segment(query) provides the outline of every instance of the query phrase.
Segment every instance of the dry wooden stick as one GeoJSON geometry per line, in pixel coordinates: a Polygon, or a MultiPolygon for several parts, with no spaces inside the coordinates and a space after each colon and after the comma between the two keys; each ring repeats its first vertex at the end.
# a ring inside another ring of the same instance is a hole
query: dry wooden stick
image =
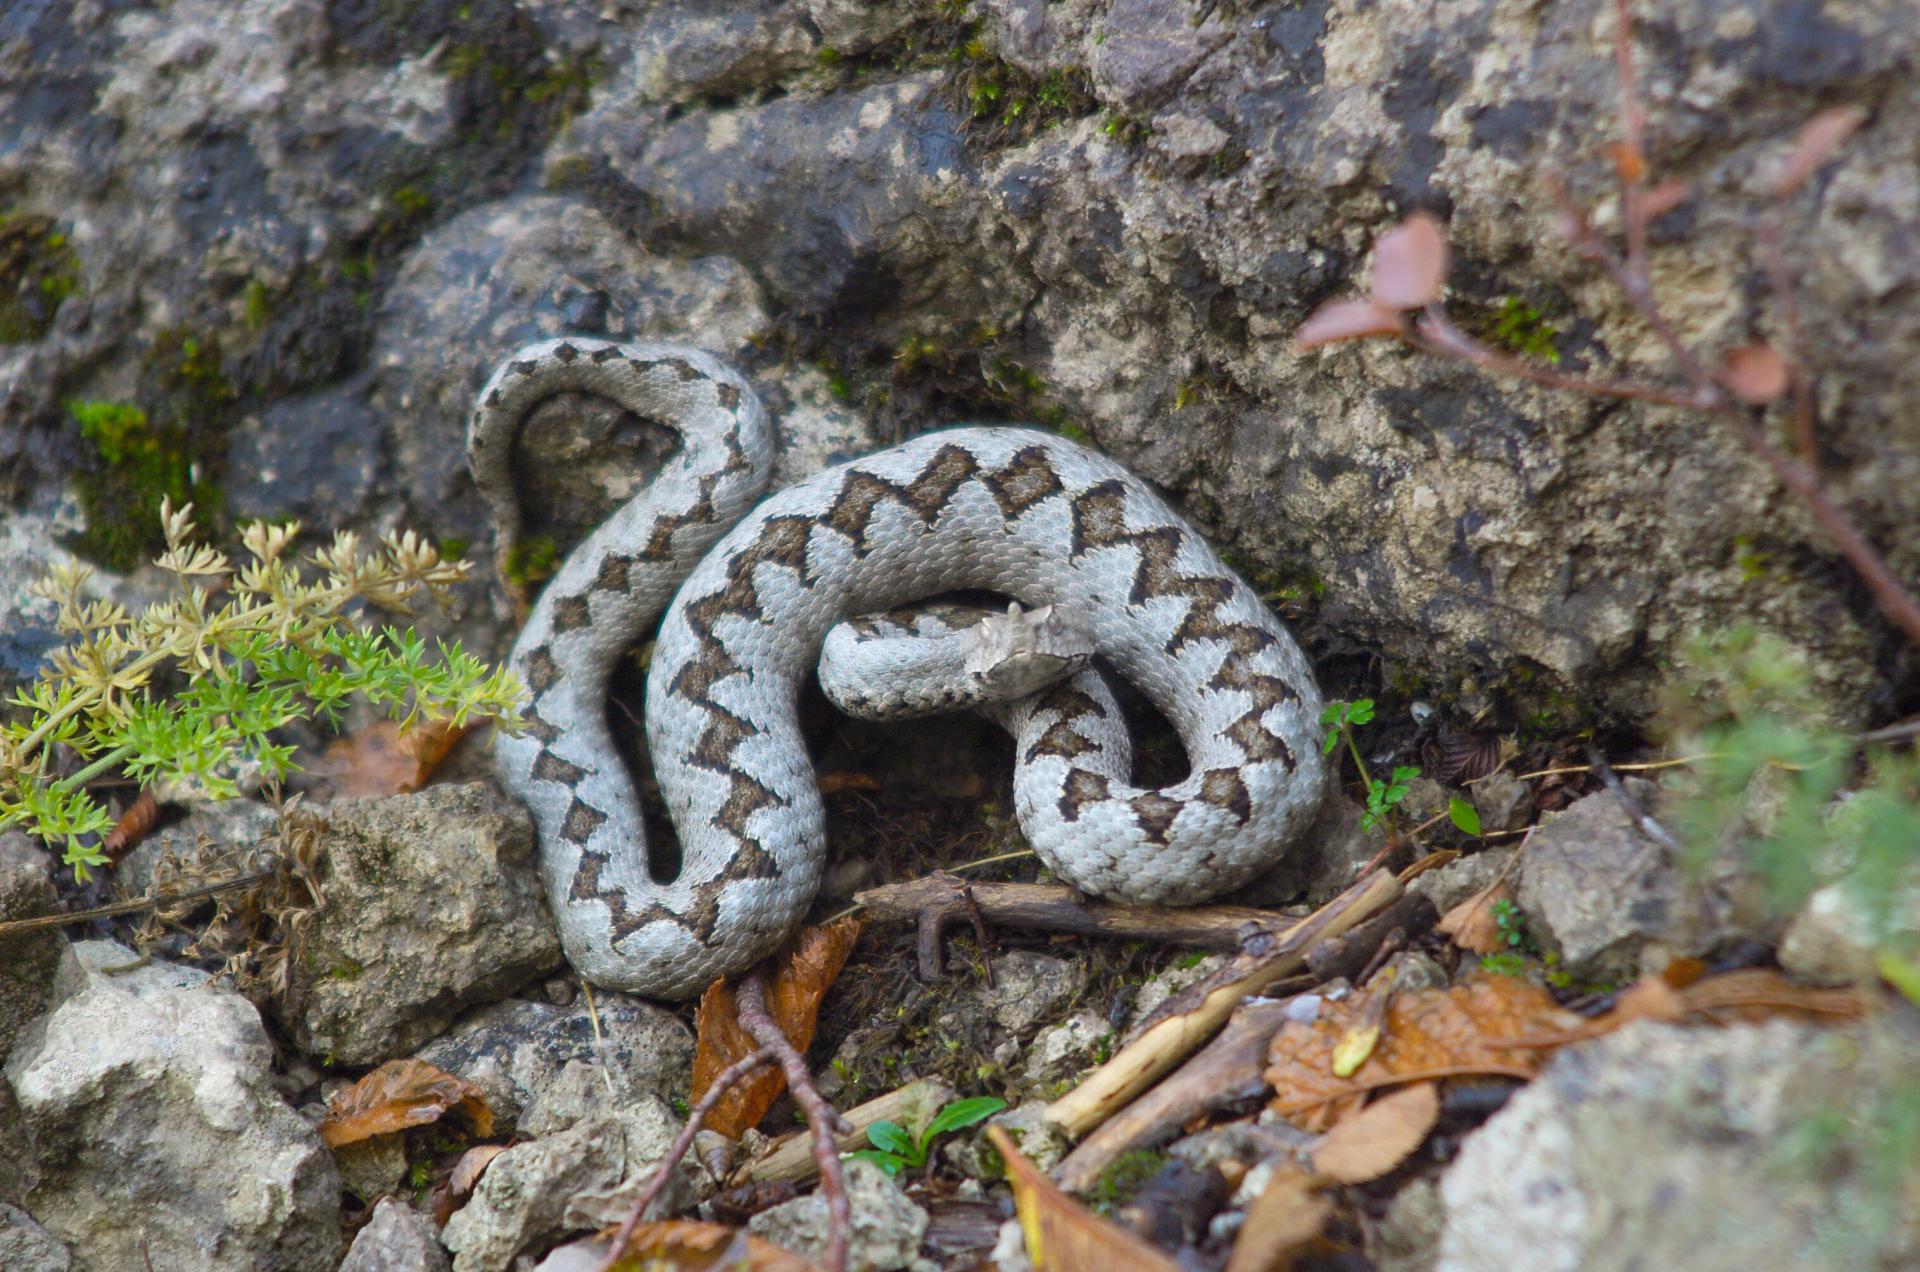
{"type": "MultiPolygon", "coordinates": [[[[913,1130],[923,1125],[957,1094],[950,1086],[933,1079],[919,1079],[845,1112],[843,1116],[851,1128],[850,1133],[837,1137],[837,1146],[843,1152],[867,1146],[866,1129],[885,1119],[913,1130]]],[[[817,1174],[818,1164],[813,1155],[809,1133],[796,1133],[785,1138],[734,1176],[733,1182],[760,1183],[781,1180],[804,1182],[817,1174]]]]}
{"type": "Polygon", "coordinates": [[[1076,1139],[1100,1124],[1212,1036],[1225,1022],[1242,999],[1259,993],[1301,968],[1310,949],[1353,928],[1399,898],[1403,887],[1391,874],[1376,872],[1366,875],[1259,953],[1243,955],[1220,978],[1208,983],[1203,997],[1194,1009],[1160,1021],[1128,1045],[1071,1092],[1049,1105],[1046,1118],[1076,1139]]]}
{"type": "Polygon", "coordinates": [[[945,873],[859,892],[856,898],[866,913],[882,919],[913,920],[918,924],[921,974],[930,980],[939,973],[941,935],[947,923],[974,910],[988,922],[1004,926],[1109,938],[1140,939],[1219,950],[1239,950],[1251,933],[1281,934],[1298,921],[1270,910],[1230,905],[1174,908],[1124,906],[1090,900],[1068,886],[1016,883],[968,883],[945,873]]]}

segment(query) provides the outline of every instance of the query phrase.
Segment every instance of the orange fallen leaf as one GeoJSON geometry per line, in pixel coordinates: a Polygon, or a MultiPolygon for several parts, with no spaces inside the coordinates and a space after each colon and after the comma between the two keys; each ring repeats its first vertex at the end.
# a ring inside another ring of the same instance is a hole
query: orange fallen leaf
{"type": "Polygon", "coordinates": [[[1000,1126],[988,1126],[987,1136],[1004,1160],[1029,1258],[1037,1272],[1111,1272],[1122,1268],[1134,1272],[1176,1272],[1178,1266],[1171,1258],[1133,1233],[1091,1213],[1059,1189],[1039,1170],[1019,1154],[1010,1136],[1000,1126]]]}
{"type": "MultiPolygon", "coordinates": [[[[820,1002],[842,968],[862,928],[857,920],[847,919],[819,928],[804,928],[771,977],[767,996],[769,1012],[795,1047],[804,1052],[813,1038],[820,1002]]],[[[703,994],[696,1015],[696,1050],[692,1081],[692,1098],[698,1102],[714,1079],[729,1066],[760,1048],[739,1022],[734,993],[724,980],[717,980],[703,994]]],[[[734,1138],[757,1124],[785,1088],[785,1077],[777,1066],[769,1066],[735,1086],[716,1105],[705,1122],[708,1128],[734,1138]]]]}
{"type": "Polygon", "coordinates": [[[334,740],[311,769],[312,774],[330,780],[337,798],[376,797],[412,792],[421,788],[453,747],[473,726],[430,722],[419,724],[402,735],[398,722],[384,720],[334,740]]]}
{"type": "Polygon", "coordinates": [[[1438,922],[1436,931],[1451,938],[1456,947],[1473,953],[1486,954],[1502,949],[1507,943],[1495,917],[1494,907],[1502,901],[1511,901],[1512,893],[1504,881],[1497,882],[1456,905],[1438,922]]]}
{"type": "Polygon", "coordinates": [[[1296,1255],[1320,1234],[1333,1209],[1332,1200],[1319,1192],[1319,1181],[1307,1173],[1289,1165],[1276,1168],[1267,1187],[1249,1207],[1225,1272],[1279,1272],[1291,1266],[1296,1255]]]}
{"type": "Polygon", "coordinates": [[[1401,335],[1405,328],[1405,320],[1398,311],[1370,299],[1342,298],[1323,303],[1296,331],[1293,344],[1296,351],[1305,351],[1324,345],[1360,338],[1401,335]]]}
{"type": "Polygon", "coordinates": [[[724,1269],[728,1272],[819,1272],[818,1264],[746,1232],[713,1223],[688,1220],[665,1220],[637,1225],[619,1257],[612,1263],[608,1272],[691,1272],[708,1269],[724,1269]]]}
{"type": "MultiPolygon", "coordinates": [[[[1773,969],[1741,969],[1687,983],[1677,989],[1672,982],[1676,969],[1670,968],[1667,975],[1649,975],[1619,994],[1612,1011],[1564,1030],[1515,1036],[1509,1045],[1530,1048],[1554,1048],[1608,1034],[1636,1020],[1649,1019],[1677,1022],[1698,1018],[1707,1023],[1751,1022],[1782,1015],[1806,1018],[1853,1019],[1865,1014],[1866,1003],[1856,988],[1829,989],[1797,986],[1773,969]]],[[[1688,960],[1676,960],[1680,978],[1689,975],[1688,960]]]]}
{"type": "Polygon", "coordinates": [[[508,1145],[482,1144],[470,1148],[461,1156],[450,1173],[433,1192],[431,1199],[431,1209],[437,1224],[444,1227],[450,1217],[470,1199],[472,1192],[492,1160],[507,1149],[508,1145]]]}
{"type": "Polygon", "coordinates": [[[1457,986],[1396,993],[1386,1012],[1379,1040],[1361,1065],[1345,1078],[1333,1073],[1333,1053],[1368,1008],[1366,1001],[1325,1002],[1316,1021],[1284,1023],[1269,1045],[1267,1079],[1275,1092],[1271,1108],[1306,1130],[1327,1130],[1355,1105],[1360,1094],[1379,1087],[1430,1078],[1491,1074],[1531,1078],[1546,1061],[1538,1051],[1511,1045],[1510,1040],[1525,1035],[1577,1027],[1581,1018],[1557,1006],[1545,991],[1520,978],[1488,975],[1457,986]]]}
{"type": "Polygon", "coordinates": [[[465,1114],[481,1138],[492,1133],[493,1114],[479,1088],[462,1079],[419,1060],[407,1059],[387,1062],[332,1098],[319,1130],[324,1143],[331,1148],[437,1121],[451,1110],[465,1114]]]}
{"type": "Polygon", "coordinates": [[[1415,309],[1438,299],[1450,268],[1450,250],[1444,229],[1436,216],[1424,210],[1411,214],[1399,226],[1378,238],[1373,248],[1370,293],[1374,302],[1392,309],[1415,309]]]}
{"type": "Polygon", "coordinates": [[[1374,1099],[1364,1109],[1340,1122],[1311,1154],[1315,1170],[1343,1184],[1365,1183],[1388,1174],[1418,1149],[1437,1120],[1440,1109],[1438,1089],[1434,1082],[1422,1082],[1374,1099]]]}

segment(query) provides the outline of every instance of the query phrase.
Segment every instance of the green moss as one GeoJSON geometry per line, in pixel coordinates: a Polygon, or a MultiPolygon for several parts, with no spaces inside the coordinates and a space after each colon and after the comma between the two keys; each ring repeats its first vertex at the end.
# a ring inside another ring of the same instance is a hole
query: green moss
{"type": "Polygon", "coordinates": [[[244,294],[244,306],[243,321],[248,332],[257,334],[264,329],[271,316],[271,303],[268,288],[262,280],[254,279],[247,284],[244,294]]]}
{"type": "Polygon", "coordinates": [[[1542,315],[1540,311],[1519,296],[1503,296],[1494,309],[1476,316],[1470,314],[1463,324],[1472,332],[1496,347],[1510,353],[1558,365],[1562,358],[1555,343],[1558,332],[1542,315]]]}
{"type": "Polygon", "coordinates": [[[83,289],[75,258],[65,233],[55,229],[51,218],[22,213],[0,213],[0,344],[21,344],[39,340],[50,331],[61,304],[83,289]]]}
{"type": "Polygon", "coordinates": [[[528,537],[515,544],[508,554],[505,565],[506,581],[518,588],[538,583],[550,577],[557,567],[560,555],[557,542],[550,536],[537,535],[528,537]]]}
{"type": "Polygon", "coordinates": [[[437,540],[436,549],[442,559],[452,561],[464,560],[471,545],[471,539],[459,536],[450,536],[437,540]]]}
{"type": "Polygon", "coordinates": [[[332,979],[349,982],[359,979],[364,973],[364,965],[357,960],[350,958],[345,958],[336,963],[329,969],[328,974],[332,979]]]}
{"type": "Polygon", "coordinates": [[[1166,1154],[1155,1150],[1137,1149],[1121,1154],[1102,1172],[1086,1195],[1087,1202],[1096,1213],[1106,1215],[1127,1202],[1155,1175],[1162,1169],[1168,1160],[1166,1154]]]}
{"type": "Polygon", "coordinates": [[[433,198],[409,183],[394,189],[390,197],[393,203],[405,217],[414,218],[425,216],[433,208],[433,198]]]}

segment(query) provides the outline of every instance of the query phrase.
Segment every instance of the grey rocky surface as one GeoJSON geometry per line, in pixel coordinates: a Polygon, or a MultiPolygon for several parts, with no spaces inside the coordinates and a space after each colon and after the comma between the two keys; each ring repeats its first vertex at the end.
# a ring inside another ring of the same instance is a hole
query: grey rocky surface
{"type": "Polygon", "coordinates": [[[1830,1270],[1905,1267],[1920,1259],[1920,1213],[1912,1205],[1911,1143],[1890,1136],[1883,1120],[1912,1096],[1912,1030],[1897,1023],[1884,1034],[1826,1030],[1778,1020],[1763,1024],[1689,1029],[1642,1021],[1588,1046],[1568,1049],[1468,1140],[1439,1185],[1445,1212],[1436,1267],[1451,1272],[1521,1265],[1550,1272],[1684,1266],[1719,1271],[1770,1267],[1830,1270]]]}
{"type": "Polygon", "coordinates": [[[142,1247],[154,1266],[232,1269],[329,1267],[338,1254],[339,1175],[315,1132],[276,1093],[269,1075],[271,1045],[254,1006],[197,971],[156,961],[142,966],[134,952],[113,942],[76,943],[61,966],[55,1005],[16,1045],[4,1072],[18,1106],[28,1152],[26,1207],[45,1229],[71,1246],[82,1267],[142,1267],[142,1247]]]}
{"type": "Polygon", "coordinates": [[[978,983],[942,1006],[933,1028],[947,1036],[960,1037],[979,1032],[979,1020],[988,1020],[1016,1046],[1040,1025],[1056,1016],[1088,987],[1089,973],[1084,963],[1017,948],[991,958],[992,984],[978,983]]]}
{"type": "Polygon", "coordinates": [[[476,1010],[418,1053],[417,1058],[477,1085],[486,1097],[498,1131],[511,1134],[522,1115],[574,1062],[589,1062],[598,1082],[610,1081],[625,1098],[684,1096],[693,1056],[693,1035],[678,1016],[662,1007],[625,995],[596,993],[591,1010],[583,998],[567,1008],[514,998],[476,1010]]]}
{"type": "MultiPolygon", "coordinates": [[[[0,27],[0,112],[15,139],[0,157],[0,205],[51,227],[20,239],[31,296],[0,349],[0,464],[44,475],[91,465],[62,404],[70,398],[140,402],[157,422],[190,423],[230,477],[233,510],[385,526],[406,515],[470,540],[480,517],[456,455],[467,392],[512,339],[558,328],[686,335],[744,359],[781,410],[800,408],[788,379],[848,388],[891,429],[979,415],[1067,423],[1159,483],[1262,577],[1315,583],[1318,625],[1429,681],[1437,700],[1505,695],[1528,709],[1644,712],[1683,637],[1750,617],[1807,649],[1842,715],[1886,700],[1891,648],[1884,626],[1802,514],[1719,429],[1494,382],[1381,345],[1298,355],[1290,332],[1317,303],[1356,284],[1371,237],[1417,206],[1443,213],[1457,248],[1453,306],[1483,323],[1512,295],[1541,311],[1570,366],[1659,365],[1643,328],[1556,240],[1538,173],[1564,171],[1581,197],[1600,202],[1610,181],[1591,122],[1614,113],[1608,24],[1599,5],[1189,4],[1182,0],[991,0],[969,12],[832,0],[618,7],[439,0],[407,10],[309,0],[228,7],[196,0],[158,14],[72,3],[30,5],[0,27]],[[194,414],[175,383],[188,338],[220,382],[194,414]]],[[[1687,0],[1663,8],[1638,41],[1658,163],[1697,195],[1655,228],[1651,262],[1676,327],[1714,349],[1775,332],[1749,230],[1795,128],[1818,107],[1849,101],[1873,112],[1840,159],[1784,210],[1810,345],[1820,351],[1827,471],[1835,492],[1910,577],[1920,475],[1912,251],[1916,29],[1898,4],[1687,0]]]]}
{"type": "MultiPolygon", "coordinates": [[[[519,1254],[550,1245],[560,1235],[618,1223],[680,1127],[663,1101],[652,1098],[602,1109],[562,1131],[512,1146],[492,1160],[469,1202],[451,1218],[442,1233],[443,1243],[454,1253],[454,1272],[504,1272],[519,1254]]],[[[713,1182],[689,1159],[677,1163],[663,1203],[670,1214],[703,1199],[713,1191],[713,1182]]]]}
{"type": "Polygon", "coordinates": [[[386,799],[337,801],[326,814],[320,887],[328,900],[304,931],[302,957],[294,962],[285,992],[275,995],[275,1012],[304,1051],[345,1064],[370,1064],[410,1051],[440,1033],[465,1007],[492,1000],[561,963],[558,937],[532,869],[533,830],[525,811],[482,784],[437,787],[386,799]]]}
{"type": "MultiPolygon", "coordinates": [[[[847,1266],[857,1272],[885,1272],[908,1267],[917,1257],[930,1220],[927,1212],[908,1198],[896,1181],[870,1162],[855,1160],[846,1163],[845,1178],[851,1213],[847,1266]]],[[[808,1257],[817,1257],[826,1248],[827,1210],[825,1199],[816,1193],[780,1204],[754,1215],[747,1225],[751,1232],[784,1248],[808,1257]]]]}
{"type": "Polygon", "coordinates": [[[0,1202],[0,1266],[12,1272],[68,1272],[72,1266],[72,1257],[66,1246],[32,1219],[28,1213],[0,1202]]]}
{"type": "MultiPolygon", "coordinates": [[[[1696,870],[1640,829],[1617,797],[1604,790],[1580,798],[1563,810],[1545,816],[1531,838],[1517,873],[1516,898],[1531,933],[1560,958],[1563,969],[1580,981],[1624,981],[1661,968],[1672,956],[1709,954],[1724,941],[1776,931],[1781,920],[1769,914],[1762,884],[1739,852],[1722,851],[1696,870]]],[[[1631,777],[1624,784],[1640,809],[1658,816],[1658,788],[1631,777]]]]}
{"type": "Polygon", "coordinates": [[[450,1272],[451,1260],[439,1242],[437,1228],[431,1218],[400,1201],[387,1199],[377,1203],[372,1217],[356,1236],[337,1272],[450,1272]]]}

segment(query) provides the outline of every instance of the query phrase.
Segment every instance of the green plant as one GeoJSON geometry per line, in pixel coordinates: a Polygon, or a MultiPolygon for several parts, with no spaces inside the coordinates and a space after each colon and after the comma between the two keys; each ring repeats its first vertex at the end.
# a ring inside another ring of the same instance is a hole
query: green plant
{"type": "Polygon", "coordinates": [[[1552,366],[1558,366],[1562,360],[1554,341],[1559,332],[1545,320],[1537,309],[1515,295],[1502,298],[1492,321],[1490,333],[1492,343],[1509,352],[1540,360],[1552,366]]]}
{"type": "MultiPolygon", "coordinates": [[[[1373,778],[1359,751],[1354,736],[1354,726],[1370,723],[1374,718],[1374,702],[1369,698],[1350,702],[1330,701],[1322,712],[1321,723],[1328,726],[1322,751],[1329,756],[1344,743],[1366,788],[1365,810],[1362,817],[1362,828],[1369,831],[1385,827],[1391,834],[1400,834],[1394,811],[1410,792],[1411,783],[1422,774],[1416,766],[1395,766],[1386,781],[1373,778]]],[[[1482,832],[1477,810],[1467,800],[1453,797],[1444,816],[1462,833],[1476,837],[1482,832]]],[[[1437,815],[1407,834],[1409,838],[1439,820],[1437,815]]]]}
{"type": "Polygon", "coordinates": [[[347,698],[358,694],[409,726],[424,718],[461,723],[478,716],[513,726],[523,690],[509,670],[491,669],[447,641],[430,657],[424,639],[410,629],[365,629],[351,618],[359,602],[399,611],[423,593],[437,595],[466,577],[467,565],[447,562],[413,534],[388,535],[375,552],[364,553],[355,534],[342,532],[313,556],[314,574],[289,559],[298,526],[255,523],[242,530],[242,545],[252,560],[236,566],[221,552],[196,540],[191,505],[175,510],[169,500],[160,507],[165,551],[156,564],[176,579],[174,595],[134,616],[115,602],[85,599],[87,567],[59,566],[33,590],[56,606],[58,629],[70,637],[34,683],[13,694],[16,717],[0,722],[0,829],[18,824],[61,849],[79,879],[106,860],[97,843],[113,819],[85,788],[90,781],[116,771],[137,782],[189,781],[215,799],[239,793],[235,773],[254,765],[266,780],[278,779],[293,768],[293,748],[275,740],[275,731],[298,719],[336,720],[347,698]],[[78,759],[78,771],[62,776],[57,766],[62,750],[78,759]],[[186,679],[183,687],[164,693],[160,685],[171,672],[186,679]]]}
{"type": "Polygon", "coordinates": [[[918,1169],[925,1164],[934,1141],[947,1132],[974,1125],[1007,1107],[1006,1101],[995,1097],[976,1097],[953,1102],[942,1108],[917,1138],[893,1121],[881,1120],[868,1127],[868,1138],[873,1147],[844,1154],[844,1158],[870,1161],[892,1176],[898,1176],[903,1170],[918,1169]]]}

